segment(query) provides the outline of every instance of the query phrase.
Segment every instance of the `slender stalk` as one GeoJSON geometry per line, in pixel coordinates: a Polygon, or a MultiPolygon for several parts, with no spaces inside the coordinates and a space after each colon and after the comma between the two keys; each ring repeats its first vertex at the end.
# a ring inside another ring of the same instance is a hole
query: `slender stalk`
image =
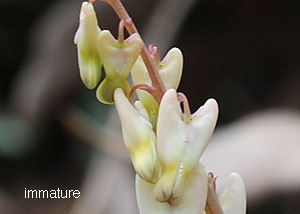
{"type": "Polygon", "coordinates": [[[121,20],[119,24],[118,37],[118,41],[119,43],[123,43],[124,41],[124,23],[125,25],[124,20],[121,20]]]}
{"type": "Polygon", "coordinates": [[[158,103],[160,100],[160,96],[157,92],[156,88],[153,87],[145,84],[137,84],[135,85],[134,85],[129,94],[129,98],[132,103],[133,103],[133,97],[136,90],[138,89],[146,91],[152,95],[156,100],[158,103]]]}
{"type": "Polygon", "coordinates": [[[152,44],[151,43],[148,47],[149,52],[151,56],[155,61],[158,67],[160,64],[160,55],[158,49],[158,47],[156,45],[152,44]]]}
{"type": "Polygon", "coordinates": [[[208,176],[208,185],[207,200],[205,209],[206,213],[207,214],[223,214],[223,211],[219,202],[216,192],[216,187],[215,183],[216,179],[213,174],[214,173],[209,173],[208,176]]]}
{"type": "Polygon", "coordinates": [[[183,115],[184,121],[188,122],[189,121],[191,120],[191,113],[188,100],[186,96],[182,93],[177,93],[178,100],[183,103],[183,115]]]}
{"type": "MultiPolygon", "coordinates": [[[[157,66],[155,61],[154,61],[144,43],[141,54],[141,55],[146,66],[153,85],[159,96],[159,103],[165,91],[165,88],[159,74],[157,66]]],[[[105,2],[111,6],[114,10],[121,20],[125,20],[125,26],[130,35],[131,34],[137,33],[140,35],[138,31],[126,10],[120,0],[100,0],[105,2]]]]}

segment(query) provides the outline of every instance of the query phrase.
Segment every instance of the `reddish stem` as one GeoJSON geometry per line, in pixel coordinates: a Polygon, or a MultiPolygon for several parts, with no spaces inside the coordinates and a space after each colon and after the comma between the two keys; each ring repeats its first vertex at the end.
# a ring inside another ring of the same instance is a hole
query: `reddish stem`
{"type": "Polygon", "coordinates": [[[124,26],[126,21],[124,20],[120,20],[118,34],[118,42],[120,43],[124,42],[124,26]]]}
{"type": "Polygon", "coordinates": [[[133,103],[133,97],[136,90],[138,89],[146,91],[152,95],[156,100],[159,104],[161,99],[160,95],[156,89],[156,88],[153,87],[145,84],[136,84],[138,85],[134,85],[134,86],[131,90],[129,94],[129,98],[132,103],[133,103]]]}
{"type": "Polygon", "coordinates": [[[191,120],[191,113],[188,100],[184,94],[182,93],[177,93],[177,95],[179,102],[182,102],[183,104],[183,116],[185,121],[187,122],[191,120]]]}
{"type": "Polygon", "coordinates": [[[216,179],[213,174],[214,173],[210,173],[212,172],[208,173],[208,185],[207,198],[205,210],[207,214],[223,214],[223,210],[222,209],[216,193],[216,179]]]}
{"type": "Polygon", "coordinates": [[[158,47],[156,45],[152,44],[151,43],[148,47],[148,49],[152,58],[153,59],[154,59],[157,65],[158,67],[160,63],[160,55],[158,49],[158,47]]]}
{"type": "MultiPolygon", "coordinates": [[[[141,55],[146,66],[150,77],[152,82],[152,84],[159,96],[157,96],[159,99],[159,103],[165,91],[165,88],[159,74],[156,62],[155,61],[151,56],[148,50],[145,45],[144,43],[141,54],[141,55]]],[[[105,2],[111,6],[114,10],[121,20],[126,20],[125,22],[125,26],[130,35],[131,34],[137,33],[140,35],[136,27],[135,26],[126,10],[122,4],[120,0],[100,0],[105,2]]]]}

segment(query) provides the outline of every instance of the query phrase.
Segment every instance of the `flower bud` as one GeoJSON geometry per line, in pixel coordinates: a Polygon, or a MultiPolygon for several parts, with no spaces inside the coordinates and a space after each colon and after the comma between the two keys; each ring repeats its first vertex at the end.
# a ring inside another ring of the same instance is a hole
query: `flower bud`
{"type": "MultiPolygon", "coordinates": [[[[169,88],[177,89],[178,85],[179,85],[182,73],[183,63],[183,59],[182,52],[177,48],[172,48],[166,55],[159,65],[159,73],[164,85],[166,89],[171,89],[169,88]]],[[[145,107],[149,115],[150,121],[156,130],[156,125],[158,113],[158,108],[159,108],[158,104],[151,94],[145,91],[137,90],[137,94],[139,99],[145,107]]],[[[150,78],[146,67],[141,57],[139,57],[134,65],[132,69],[132,79],[135,84],[142,84],[153,85],[150,78]]]]}
{"type": "Polygon", "coordinates": [[[218,113],[218,105],[214,99],[210,99],[192,115],[191,115],[189,120],[184,119],[179,102],[177,98],[177,92],[173,89],[167,90],[162,99],[159,112],[157,126],[157,146],[159,159],[162,169],[162,176],[159,180],[155,188],[155,194],[158,201],[163,202],[176,203],[181,200],[185,187],[186,180],[197,164],[202,153],[206,147],[215,127],[218,113]]]}
{"type": "Polygon", "coordinates": [[[224,214],[246,214],[246,193],[244,183],[242,179],[238,173],[231,173],[228,177],[225,189],[221,195],[220,198],[220,203],[224,214]]]}
{"type": "Polygon", "coordinates": [[[151,183],[155,183],[158,177],[160,169],[157,156],[156,143],[156,137],[151,125],[149,121],[142,115],[146,112],[141,103],[136,104],[138,110],[133,107],[128,100],[125,95],[121,88],[115,89],[114,96],[115,104],[121,121],[123,138],[126,146],[130,153],[132,162],[134,166],[136,173],[143,179],[151,183]]]}
{"type": "Polygon", "coordinates": [[[144,181],[138,176],[136,176],[136,190],[137,202],[139,210],[141,214],[197,214],[204,213],[207,195],[207,175],[203,166],[199,163],[197,167],[192,171],[190,177],[186,180],[185,190],[183,194],[181,203],[175,206],[167,202],[163,203],[157,201],[154,192],[155,185],[144,181]]]}
{"type": "Polygon", "coordinates": [[[98,52],[97,46],[98,41],[98,37],[100,33],[100,29],[98,25],[97,19],[94,8],[92,3],[87,2],[83,2],[81,7],[79,27],[75,35],[74,42],[77,46],[78,54],[78,60],[79,64],[80,76],[83,82],[87,88],[91,89],[95,88],[98,84],[100,80],[101,76],[101,61],[98,52]]]}
{"type": "Polygon", "coordinates": [[[114,90],[117,88],[122,88],[127,97],[130,90],[130,86],[127,80],[133,65],[140,53],[143,45],[143,42],[140,37],[137,33],[133,34],[123,41],[116,40],[109,31],[105,30],[100,33],[98,46],[99,54],[102,60],[106,75],[104,81],[102,82],[97,90],[97,98],[102,102],[108,104],[114,104],[114,90]]]}

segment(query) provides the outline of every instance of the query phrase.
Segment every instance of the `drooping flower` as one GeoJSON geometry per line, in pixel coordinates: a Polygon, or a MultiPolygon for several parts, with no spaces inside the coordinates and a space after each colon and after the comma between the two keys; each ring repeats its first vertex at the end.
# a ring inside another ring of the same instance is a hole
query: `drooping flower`
{"type": "Polygon", "coordinates": [[[74,38],[74,42],[77,46],[78,54],[78,59],[80,74],[81,79],[87,88],[91,89],[95,88],[98,84],[100,80],[101,76],[101,67],[102,65],[101,60],[98,54],[98,48],[97,50],[98,42],[98,37],[101,31],[99,27],[98,28],[98,23],[95,11],[92,3],[87,2],[83,2],[81,7],[79,27],[76,33],[74,38]]]}
{"type": "Polygon", "coordinates": [[[203,166],[199,163],[193,171],[187,180],[185,186],[185,190],[182,197],[182,202],[178,206],[174,206],[166,202],[162,203],[157,201],[154,192],[155,185],[144,181],[138,176],[136,176],[136,190],[137,202],[140,214],[199,214],[204,212],[206,202],[207,192],[207,175],[205,170],[203,166]]]}
{"type": "Polygon", "coordinates": [[[156,146],[156,136],[152,128],[151,123],[147,119],[146,111],[143,106],[141,102],[137,101],[134,108],[128,100],[121,88],[115,89],[114,96],[115,104],[121,121],[123,138],[126,146],[130,153],[132,162],[134,166],[136,172],[140,177],[146,181],[151,183],[155,183],[159,175],[159,171],[160,169],[158,161],[156,146]]]}
{"type": "Polygon", "coordinates": [[[155,195],[157,200],[161,202],[168,202],[173,205],[180,204],[185,187],[186,180],[197,164],[202,153],[206,147],[215,127],[218,114],[218,105],[214,99],[210,99],[192,115],[190,116],[189,121],[184,117],[178,100],[176,91],[173,89],[168,89],[164,95],[161,102],[159,112],[157,126],[157,147],[159,159],[162,169],[162,174],[155,187],[155,195]]]}
{"type": "MultiPolygon", "coordinates": [[[[163,60],[159,63],[158,67],[160,76],[166,89],[177,89],[178,85],[179,85],[182,73],[183,63],[183,59],[182,52],[177,48],[172,48],[166,55],[163,60]]],[[[143,104],[148,112],[150,121],[155,129],[157,120],[159,106],[155,99],[147,91],[138,90],[137,93],[139,99],[143,104]]],[[[152,85],[152,83],[146,67],[141,57],[139,57],[134,65],[132,69],[132,79],[134,84],[146,84],[150,86],[152,85]]]]}
{"type": "Polygon", "coordinates": [[[244,183],[242,179],[238,173],[231,173],[228,177],[226,184],[226,186],[223,192],[220,197],[220,203],[224,214],[246,214],[246,193],[244,183]]]}
{"type": "Polygon", "coordinates": [[[100,33],[98,47],[99,54],[102,60],[106,75],[105,79],[103,81],[100,85],[97,90],[97,98],[102,102],[108,104],[114,104],[114,90],[117,88],[122,88],[126,95],[128,96],[130,89],[130,85],[127,79],[134,64],[141,51],[143,45],[143,41],[137,33],[132,34],[125,40],[120,41],[115,39],[109,31],[104,30],[100,33]]]}

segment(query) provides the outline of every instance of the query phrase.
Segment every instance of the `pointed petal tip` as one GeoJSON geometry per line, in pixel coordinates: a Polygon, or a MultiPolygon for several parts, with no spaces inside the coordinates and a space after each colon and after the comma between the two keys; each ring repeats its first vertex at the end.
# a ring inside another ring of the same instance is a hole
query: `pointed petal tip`
{"type": "Polygon", "coordinates": [[[212,98],[209,98],[205,103],[205,104],[198,109],[193,115],[195,117],[199,119],[203,118],[204,117],[209,117],[213,119],[215,121],[217,121],[217,119],[219,111],[218,105],[216,100],[212,98]]]}
{"type": "Polygon", "coordinates": [[[232,172],[228,177],[227,183],[229,184],[227,185],[231,185],[235,184],[233,185],[241,187],[244,189],[244,183],[242,177],[236,172],[232,172]]]}
{"type": "Polygon", "coordinates": [[[209,109],[213,110],[214,112],[218,112],[219,110],[218,104],[216,100],[214,98],[210,98],[205,102],[204,106],[209,109]]]}
{"type": "Polygon", "coordinates": [[[94,13],[94,8],[93,4],[87,1],[86,1],[82,3],[80,13],[80,17],[80,18],[84,18],[85,17],[81,17],[82,16],[86,15],[92,13],[90,12],[94,13]]]}
{"type": "Polygon", "coordinates": [[[172,89],[168,89],[163,96],[164,97],[169,97],[167,98],[172,97],[176,96],[177,98],[177,93],[175,89],[171,88],[172,89]]]}
{"type": "Polygon", "coordinates": [[[228,176],[225,189],[221,195],[220,200],[221,206],[224,212],[224,214],[246,214],[246,193],[245,186],[243,180],[239,174],[235,172],[233,172],[228,176]]]}
{"type": "Polygon", "coordinates": [[[165,56],[161,62],[161,64],[164,64],[171,59],[175,59],[180,60],[181,64],[183,60],[183,55],[180,49],[176,47],[174,47],[170,49],[165,56]]]}

